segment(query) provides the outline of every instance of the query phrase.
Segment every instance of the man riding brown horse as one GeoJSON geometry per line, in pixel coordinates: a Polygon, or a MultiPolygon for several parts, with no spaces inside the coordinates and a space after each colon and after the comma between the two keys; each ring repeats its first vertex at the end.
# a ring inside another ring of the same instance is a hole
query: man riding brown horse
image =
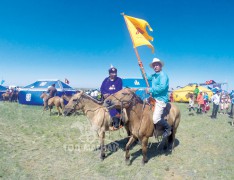
{"type": "Polygon", "coordinates": [[[55,89],[55,84],[52,84],[51,87],[48,88],[47,93],[49,93],[49,95],[46,99],[45,97],[44,104],[44,106],[47,110],[48,108],[48,100],[56,95],[57,91],[56,87],[55,89]]]}
{"type": "Polygon", "coordinates": [[[160,60],[158,58],[154,58],[150,66],[156,72],[150,76],[146,76],[149,81],[152,81],[152,87],[150,88],[146,88],[146,93],[151,94],[152,96],[156,101],[156,103],[153,115],[153,120],[155,128],[156,130],[156,126],[160,126],[163,127],[164,131],[163,136],[162,134],[163,139],[171,135],[171,127],[168,123],[162,116],[164,109],[166,106],[168,102],[168,93],[169,83],[169,79],[166,73],[162,71],[162,67],[164,66],[164,63],[160,60]]]}

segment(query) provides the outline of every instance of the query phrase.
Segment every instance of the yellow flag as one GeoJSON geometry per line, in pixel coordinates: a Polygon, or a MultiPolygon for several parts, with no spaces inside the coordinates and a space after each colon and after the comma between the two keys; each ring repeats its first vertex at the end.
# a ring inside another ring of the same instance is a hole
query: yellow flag
{"type": "Polygon", "coordinates": [[[142,19],[136,18],[129,16],[124,15],[124,18],[128,28],[130,35],[132,39],[134,48],[139,46],[146,45],[150,48],[152,49],[152,53],[154,52],[154,48],[150,42],[148,41],[153,41],[153,37],[149,36],[146,30],[146,26],[148,27],[150,31],[153,31],[148,22],[142,19]]]}

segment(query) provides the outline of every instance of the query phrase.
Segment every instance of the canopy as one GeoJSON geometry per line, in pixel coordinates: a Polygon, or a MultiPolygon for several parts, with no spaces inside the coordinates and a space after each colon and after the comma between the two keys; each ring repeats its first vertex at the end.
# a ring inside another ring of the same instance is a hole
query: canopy
{"type": "Polygon", "coordinates": [[[2,95],[2,94],[6,92],[7,90],[7,88],[1,85],[0,86],[0,100],[2,95]]]}
{"type": "MultiPolygon", "coordinates": [[[[173,93],[173,98],[174,102],[187,102],[190,100],[186,98],[186,95],[189,93],[193,93],[196,87],[195,83],[194,85],[189,85],[184,87],[177,90],[175,90],[171,93],[173,93]]],[[[203,92],[207,92],[207,93],[209,97],[210,98],[213,94],[214,93],[210,90],[204,87],[200,86],[198,86],[198,89],[203,92]]]]}
{"type": "Polygon", "coordinates": [[[62,96],[64,93],[68,95],[73,95],[76,91],[75,89],[66,84],[59,80],[55,79],[45,79],[43,80],[38,80],[35,82],[31,84],[26,86],[19,91],[19,96],[18,94],[20,104],[37,105],[43,105],[43,101],[40,97],[40,96],[42,93],[47,91],[49,87],[53,84],[55,84],[55,88],[57,89],[57,96],[62,96]]]}

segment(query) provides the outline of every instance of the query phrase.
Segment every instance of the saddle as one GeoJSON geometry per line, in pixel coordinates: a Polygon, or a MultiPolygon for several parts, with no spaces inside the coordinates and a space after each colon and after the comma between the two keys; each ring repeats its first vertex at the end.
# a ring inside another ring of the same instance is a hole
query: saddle
{"type": "MultiPolygon", "coordinates": [[[[162,118],[164,119],[169,113],[171,108],[171,104],[169,103],[167,103],[165,109],[164,107],[163,113],[161,117],[162,118]]],[[[156,100],[154,98],[150,97],[148,98],[148,102],[150,105],[153,112],[155,108],[156,100]]]]}

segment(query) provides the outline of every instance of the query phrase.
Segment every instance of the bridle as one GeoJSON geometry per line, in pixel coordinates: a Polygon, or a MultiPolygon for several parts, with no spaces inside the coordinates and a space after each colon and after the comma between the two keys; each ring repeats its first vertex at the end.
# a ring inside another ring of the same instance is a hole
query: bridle
{"type": "MultiPolygon", "coordinates": [[[[128,100],[127,101],[125,100],[121,100],[126,96],[124,95],[128,95],[131,93],[123,93],[122,92],[123,96],[119,98],[115,96],[115,94],[110,95],[109,98],[111,96],[115,98],[116,100],[120,102],[121,106],[121,112],[123,108],[127,103],[130,107],[131,102],[132,104],[134,100],[136,96],[136,94],[134,93],[132,93],[132,97],[128,100]]],[[[136,104],[135,102],[134,106],[136,104]]]]}

